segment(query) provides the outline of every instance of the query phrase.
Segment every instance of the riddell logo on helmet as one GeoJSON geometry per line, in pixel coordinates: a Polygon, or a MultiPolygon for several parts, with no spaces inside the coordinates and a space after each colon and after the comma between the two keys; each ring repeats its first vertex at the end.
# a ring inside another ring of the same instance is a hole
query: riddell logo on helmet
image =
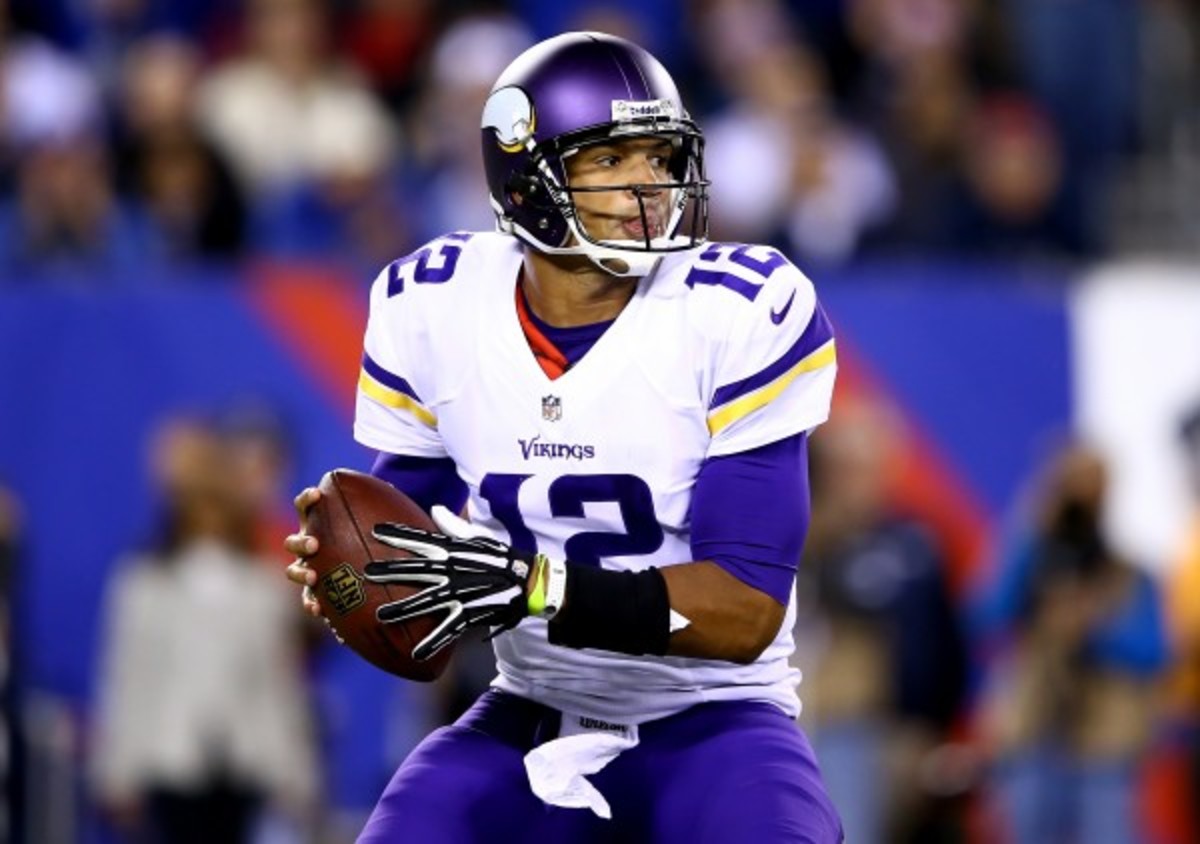
{"type": "Polygon", "coordinates": [[[613,122],[619,122],[650,118],[658,118],[675,119],[677,115],[677,110],[673,101],[664,99],[645,101],[613,100],[611,113],[613,122]]]}

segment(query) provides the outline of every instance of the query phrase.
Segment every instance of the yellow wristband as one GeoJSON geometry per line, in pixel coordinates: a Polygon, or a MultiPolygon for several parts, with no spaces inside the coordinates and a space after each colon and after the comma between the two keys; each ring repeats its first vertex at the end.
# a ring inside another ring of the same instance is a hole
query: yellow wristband
{"type": "Polygon", "coordinates": [[[533,586],[527,597],[527,606],[529,614],[533,616],[540,616],[546,609],[546,572],[548,565],[548,559],[542,554],[537,554],[534,561],[533,586]]]}

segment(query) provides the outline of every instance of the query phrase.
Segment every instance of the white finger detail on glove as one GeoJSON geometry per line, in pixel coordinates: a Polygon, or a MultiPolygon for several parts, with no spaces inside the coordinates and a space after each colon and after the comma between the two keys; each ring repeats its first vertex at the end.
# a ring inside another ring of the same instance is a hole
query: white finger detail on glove
{"type": "Polygon", "coordinates": [[[442,505],[434,505],[429,513],[441,532],[452,537],[462,540],[485,538],[491,538],[491,534],[481,526],[473,524],[442,505]]]}
{"type": "Polygon", "coordinates": [[[466,628],[487,626],[491,631],[489,638],[514,627],[527,613],[524,591],[531,562],[494,538],[485,529],[471,524],[442,506],[431,510],[437,533],[403,524],[380,523],[372,531],[375,540],[406,553],[397,559],[375,561],[368,565],[364,574],[371,582],[408,584],[418,591],[378,608],[377,617],[384,623],[401,623],[421,616],[442,615],[436,627],[413,650],[414,657],[425,660],[458,638],[466,628]]]}
{"type": "Polygon", "coordinates": [[[421,557],[422,559],[434,561],[447,561],[450,557],[449,552],[443,547],[430,542],[425,542],[420,540],[393,536],[376,531],[372,534],[377,541],[421,557]]]}

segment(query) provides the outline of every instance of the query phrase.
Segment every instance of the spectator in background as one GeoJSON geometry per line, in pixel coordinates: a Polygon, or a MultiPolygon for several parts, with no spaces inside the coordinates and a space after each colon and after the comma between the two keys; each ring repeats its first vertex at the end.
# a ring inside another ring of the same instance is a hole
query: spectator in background
{"type": "Polygon", "coordinates": [[[39,40],[27,37],[9,41],[0,57],[3,141],[11,162],[13,195],[0,198],[0,271],[9,278],[28,278],[46,267],[72,273],[91,283],[98,269],[127,270],[138,264],[138,248],[145,229],[136,216],[118,202],[112,189],[108,155],[103,136],[103,114],[99,91],[83,66],[74,58],[39,40]]]}
{"type": "Polygon", "coordinates": [[[1016,36],[1012,43],[1023,86],[1054,123],[1062,150],[1062,196],[1064,212],[1076,223],[1083,250],[1090,254],[1098,251],[1108,199],[1107,192],[1118,156],[1131,147],[1137,115],[1139,8],[1148,5],[1138,0],[1074,0],[1068,3],[1039,0],[1004,0],[1001,4],[1016,36]],[[1098,92],[1090,97],[1080,92],[1098,92]]]}
{"type": "Polygon", "coordinates": [[[862,67],[863,57],[861,51],[853,42],[850,32],[850,21],[847,9],[850,0],[782,0],[799,24],[800,30],[815,52],[821,55],[823,64],[827,68],[832,88],[838,101],[844,101],[857,86],[862,67]]]}
{"type": "Polygon", "coordinates": [[[701,26],[704,56],[721,56],[712,70],[730,94],[733,105],[708,121],[708,173],[712,183],[713,230],[718,238],[736,241],[768,240],[783,244],[801,261],[842,262],[854,256],[865,233],[887,221],[895,201],[891,170],[877,143],[867,134],[837,118],[824,70],[817,56],[792,34],[784,10],[771,0],[760,0],[745,6],[719,2],[708,4],[701,26]]]}
{"type": "Polygon", "coordinates": [[[788,174],[795,147],[802,141],[793,135],[815,119],[825,107],[821,68],[802,46],[776,34],[788,23],[775,3],[749,3],[739,19],[725,3],[710,3],[701,21],[702,53],[709,61],[711,74],[717,80],[731,104],[707,119],[706,164],[713,198],[710,222],[716,237],[733,241],[752,241],[756,236],[777,241],[784,230],[790,191],[788,174]],[[739,49],[721,51],[713,49],[721,40],[739,49]],[[766,44],[782,40],[786,43],[767,48],[766,44]]]}
{"type": "Polygon", "coordinates": [[[231,475],[231,487],[237,507],[245,514],[251,532],[250,541],[254,553],[268,563],[291,562],[282,555],[277,539],[280,528],[289,528],[294,519],[294,509],[290,504],[290,491],[293,480],[293,445],[290,433],[279,414],[271,407],[259,401],[242,401],[224,412],[218,420],[218,428],[231,475]]]}
{"type": "Polygon", "coordinates": [[[965,140],[964,126],[974,112],[975,85],[957,53],[941,49],[898,67],[889,93],[871,118],[880,128],[880,134],[896,176],[897,208],[881,231],[873,237],[873,244],[891,249],[948,249],[954,246],[955,204],[961,190],[961,173],[965,140]]]}
{"type": "Polygon", "coordinates": [[[1064,159],[1055,128],[1033,101],[1016,94],[990,96],[980,101],[969,121],[964,140],[962,188],[954,208],[951,246],[960,250],[993,256],[1050,257],[1081,256],[1088,247],[1079,216],[1071,213],[1064,199],[1064,159]]]}
{"type": "Polygon", "coordinates": [[[200,58],[190,43],[174,36],[158,35],[137,42],[124,57],[120,96],[120,119],[117,146],[118,182],[125,195],[141,203],[153,226],[156,243],[151,251],[173,261],[237,257],[246,242],[246,207],[241,192],[223,156],[203,134],[196,123],[194,94],[200,72],[200,58]]]}
{"type": "Polygon", "coordinates": [[[928,529],[901,514],[893,503],[890,469],[896,456],[898,422],[887,408],[864,398],[840,403],[826,429],[810,443],[813,510],[810,533],[798,577],[798,660],[804,676],[805,706],[802,717],[807,724],[832,797],[842,814],[847,842],[930,842],[962,840],[956,799],[965,791],[967,782],[947,780],[938,763],[966,697],[967,655],[964,633],[949,595],[941,553],[928,529]]]}
{"type": "Polygon", "coordinates": [[[176,420],[159,433],[153,469],[164,500],[164,528],[157,547],[125,561],[108,594],[98,727],[92,760],[99,803],[131,840],[247,843],[265,808],[275,807],[311,823],[315,793],[314,753],[297,641],[298,619],[289,591],[280,589],[276,574],[247,553],[248,526],[236,499],[225,445],[206,425],[176,420]]]}
{"type": "Polygon", "coordinates": [[[385,112],[369,90],[329,48],[327,41],[328,21],[320,0],[247,0],[245,51],[224,63],[203,80],[198,94],[202,124],[231,159],[238,175],[248,187],[259,192],[283,189],[308,181],[372,179],[384,169],[395,148],[395,135],[385,112]]]}
{"type": "Polygon", "coordinates": [[[899,203],[886,228],[872,243],[894,249],[1024,257],[1083,255],[1090,249],[1087,220],[1071,191],[1065,150],[1057,126],[1038,101],[1013,90],[1013,75],[1020,76],[1006,22],[994,5],[971,0],[854,0],[849,6],[849,30],[864,56],[865,69],[850,108],[879,130],[897,174],[899,203]]]}
{"type": "Polygon", "coordinates": [[[944,73],[947,68],[954,74],[966,74],[981,3],[976,0],[846,0],[847,29],[852,43],[862,54],[862,66],[856,88],[850,91],[848,108],[872,125],[883,116],[885,125],[901,95],[913,85],[912,74],[921,74],[924,67],[932,65],[944,73]]]}
{"type": "Polygon", "coordinates": [[[1085,218],[1069,194],[1065,157],[1057,127],[1037,101],[1010,89],[1008,53],[984,45],[984,41],[1009,45],[1006,29],[995,8],[973,0],[856,0],[849,7],[850,31],[865,57],[865,71],[851,107],[879,130],[897,174],[899,205],[887,225],[871,245],[903,250],[951,252],[991,256],[1040,257],[1080,256],[1089,249],[1085,218]],[[1004,91],[983,95],[978,92],[1002,86],[1004,91]]]}
{"type": "Polygon", "coordinates": [[[386,109],[346,60],[331,51],[328,13],[321,0],[247,0],[246,48],[203,79],[198,93],[200,124],[231,162],[245,192],[255,200],[256,235],[260,247],[269,253],[305,256],[344,254],[347,258],[375,264],[397,253],[405,222],[389,192],[388,172],[399,141],[386,109]]]}
{"type": "Polygon", "coordinates": [[[1134,812],[1135,776],[1158,712],[1156,680],[1167,659],[1160,596],[1149,576],[1121,560],[1109,545],[1102,523],[1108,472],[1101,456],[1085,446],[1072,443],[1055,456],[1041,481],[1030,523],[1001,563],[997,581],[985,594],[981,618],[989,646],[998,651],[982,696],[981,731],[994,760],[993,782],[1003,817],[1015,842],[1133,842],[1139,840],[1134,812]]]}
{"type": "Polygon", "coordinates": [[[350,14],[344,30],[343,45],[349,56],[353,59],[385,103],[399,116],[411,103],[418,89],[419,65],[426,57],[434,38],[436,20],[434,0],[360,0],[350,14]]]}

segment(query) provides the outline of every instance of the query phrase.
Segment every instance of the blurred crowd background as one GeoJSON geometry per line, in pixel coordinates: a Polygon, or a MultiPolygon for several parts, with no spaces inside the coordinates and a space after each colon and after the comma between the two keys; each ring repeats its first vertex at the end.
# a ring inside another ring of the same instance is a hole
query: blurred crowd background
{"type": "Polygon", "coordinates": [[[349,414],[368,282],[383,265],[447,231],[493,228],[479,153],[479,110],[499,70],[534,41],[569,29],[596,29],[633,38],[665,61],[706,134],[713,238],[774,245],[814,279],[838,330],[843,377],[833,419],[813,440],[814,515],[798,583],[803,715],[852,842],[1182,842],[1200,840],[1200,339],[1200,7],[1192,0],[448,0],[0,0],[0,638],[1,642],[0,842],[174,841],[349,842],[394,765],[426,730],[457,715],[492,676],[490,648],[463,646],[448,677],[432,687],[393,681],[336,647],[283,580],[280,540],[291,528],[290,495],[333,465],[370,465],[350,441],[349,414]]]}
{"type": "Polygon", "coordinates": [[[570,28],[594,28],[630,36],[661,56],[680,81],[688,104],[708,129],[716,237],[777,243],[806,265],[850,260],[865,253],[929,251],[1080,258],[1148,248],[1194,253],[1198,197],[1195,5],[1184,0],[660,0],[602,3],[363,0],[8,0],[4,26],[0,266],[9,280],[28,279],[49,268],[105,266],[130,276],[157,278],[146,267],[264,255],[328,255],[369,268],[447,229],[488,227],[490,213],[480,196],[476,112],[498,69],[533,40],[570,28]]]}

